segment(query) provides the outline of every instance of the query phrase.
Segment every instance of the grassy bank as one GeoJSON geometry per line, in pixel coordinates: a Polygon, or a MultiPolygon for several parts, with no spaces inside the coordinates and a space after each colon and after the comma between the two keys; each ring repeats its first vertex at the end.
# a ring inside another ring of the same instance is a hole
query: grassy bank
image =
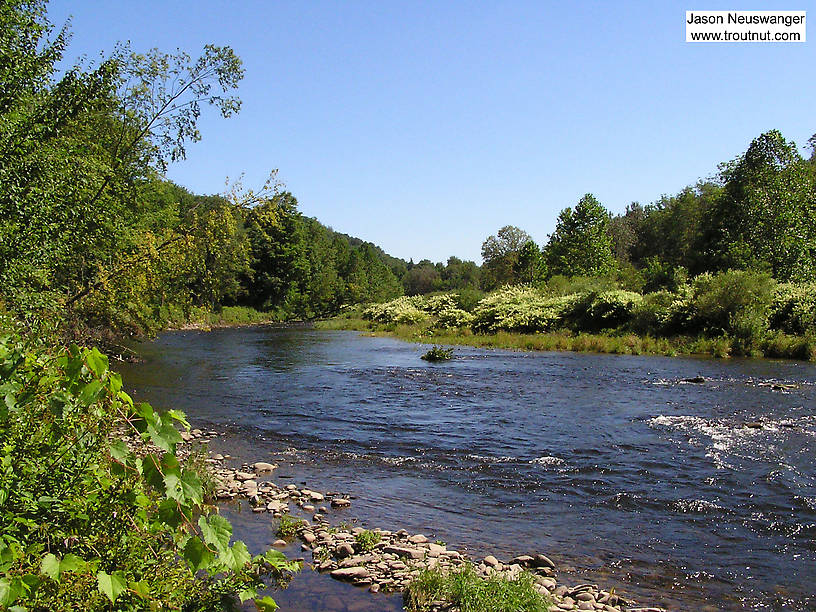
{"type": "MultiPolygon", "coordinates": [[[[392,337],[407,341],[433,344],[534,351],[563,351],[586,352],[632,355],[661,355],[668,356],[689,355],[710,356],[720,358],[747,355],[739,345],[735,346],[735,340],[729,337],[679,336],[664,338],[628,333],[613,334],[578,332],[567,330],[532,333],[518,333],[502,331],[486,334],[474,333],[470,328],[438,329],[422,324],[379,324],[363,319],[358,315],[332,318],[314,323],[317,329],[332,330],[349,330],[367,332],[373,335],[392,337]]],[[[746,356],[756,357],[785,358],[816,361],[816,342],[808,338],[778,334],[769,338],[746,356]]]]}
{"type": "Polygon", "coordinates": [[[241,326],[280,322],[281,318],[274,312],[262,312],[249,307],[233,306],[225,306],[217,312],[202,308],[192,308],[188,318],[171,321],[170,329],[200,329],[205,328],[241,326]]]}

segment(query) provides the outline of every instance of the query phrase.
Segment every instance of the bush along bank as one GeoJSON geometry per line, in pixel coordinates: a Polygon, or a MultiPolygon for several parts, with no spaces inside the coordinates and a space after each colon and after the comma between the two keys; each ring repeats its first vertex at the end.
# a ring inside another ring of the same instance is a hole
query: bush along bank
{"type": "MultiPolygon", "coordinates": [[[[697,353],[718,356],[763,356],[816,360],[816,283],[778,283],[766,274],[733,270],[716,274],[704,273],[672,290],[664,289],[644,294],[613,287],[603,280],[582,279],[554,282],[537,287],[526,285],[507,286],[485,296],[477,302],[468,302],[455,293],[430,296],[404,296],[386,303],[369,305],[358,314],[373,330],[389,332],[404,338],[480,346],[546,350],[579,350],[622,353],[697,353]]],[[[359,327],[347,313],[344,319],[330,322],[325,327],[359,327]]]]}
{"type": "MultiPolygon", "coordinates": [[[[299,569],[276,550],[252,557],[243,542],[232,542],[232,527],[207,501],[202,480],[207,474],[194,463],[181,458],[176,449],[189,427],[183,413],[173,410],[159,415],[148,403],[135,403],[122,389],[122,378],[109,368],[108,358],[95,349],[57,349],[25,340],[13,332],[0,336],[0,519],[0,608],[12,610],[176,609],[207,610],[221,607],[228,601],[254,598],[258,589],[299,569]],[[124,442],[122,432],[130,432],[139,440],[138,451],[124,442]]],[[[275,603],[268,597],[256,601],[260,610],[274,610],[275,603]]]]}

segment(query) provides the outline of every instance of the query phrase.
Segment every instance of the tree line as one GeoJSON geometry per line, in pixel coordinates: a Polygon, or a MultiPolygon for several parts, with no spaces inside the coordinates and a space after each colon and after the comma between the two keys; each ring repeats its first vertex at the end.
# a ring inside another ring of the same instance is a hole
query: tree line
{"type": "MultiPolygon", "coordinates": [[[[816,280],[816,153],[805,159],[794,144],[774,129],[754,139],[744,154],[720,166],[717,176],[688,187],[673,196],[664,196],[646,207],[634,201],[623,214],[613,215],[591,194],[584,195],[574,208],[568,207],[560,212],[555,230],[543,247],[539,247],[525,231],[509,225],[484,241],[482,248],[481,288],[488,291],[507,284],[536,284],[556,276],[613,277],[624,289],[652,291],[663,288],[674,289],[690,276],[733,269],[763,272],[782,282],[808,282],[816,280]]],[[[808,140],[812,151],[816,151],[816,136],[808,140]]]]}
{"type": "Polygon", "coordinates": [[[546,244],[539,245],[522,229],[508,225],[483,241],[481,265],[452,256],[444,263],[406,261],[390,256],[375,245],[335,231],[300,213],[295,196],[272,179],[259,191],[245,190],[237,183],[221,195],[199,196],[163,178],[168,164],[185,157],[185,147],[201,137],[196,122],[208,105],[226,118],[241,110],[235,91],[244,73],[240,60],[229,47],[206,46],[196,59],[185,53],[135,52],[123,44],[96,64],[83,63],[58,71],[68,43],[68,29],[56,30],[47,22],[44,2],[16,0],[3,5],[0,20],[0,305],[21,320],[56,320],[79,335],[98,328],[123,333],[148,332],[189,317],[192,309],[249,306],[281,319],[317,317],[334,313],[345,305],[444,291],[490,291],[508,284],[538,284],[557,276],[614,277],[621,287],[638,291],[673,287],[691,275],[733,269],[765,271],[780,281],[810,281],[816,274],[815,158],[807,159],[776,130],[760,135],[738,158],[721,165],[718,175],[645,206],[633,202],[621,215],[611,215],[591,193],[562,211],[546,244]]]}
{"type": "Polygon", "coordinates": [[[403,292],[383,252],[373,245],[336,232],[299,213],[296,198],[276,182],[274,171],[264,188],[252,192],[235,183],[224,195],[199,196],[163,178],[168,164],[185,157],[186,146],[200,139],[197,121],[208,105],[227,118],[240,110],[240,100],[233,94],[244,74],[240,60],[229,47],[207,46],[196,59],[186,53],[136,52],[122,44],[97,64],[81,63],[59,71],[70,38],[67,28],[56,30],[47,20],[45,2],[16,0],[0,5],[0,308],[31,324],[51,321],[80,338],[96,330],[112,330],[118,334],[149,332],[187,317],[195,306],[217,311],[222,305],[244,305],[267,311],[282,319],[311,317],[334,312],[343,304],[387,300],[403,292]]]}

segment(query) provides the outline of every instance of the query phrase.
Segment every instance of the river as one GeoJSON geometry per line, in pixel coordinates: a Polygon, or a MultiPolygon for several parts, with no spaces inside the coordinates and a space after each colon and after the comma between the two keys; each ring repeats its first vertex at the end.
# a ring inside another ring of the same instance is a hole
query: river
{"type": "MultiPolygon", "coordinates": [[[[281,466],[275,476],[354,496],[353,508],[344,512],[367,526],[418,531],[476,556],[491,553],[503,558],[540,551],[552,558],[568,581],[593,581],[646,604],[677,610],[814,610],[816,599],[816,365],[791,361],[697,359],[456,348],[454,361],[430,364],[418,358],[429,347],[347,332],[263,327],[165,333],[153,342],[137,345],[142,362],[121,365],[127,389],[157,407],[184,409],[195,426],[227,432],[220,444],[243,460],[278,460],[281,466]],[[705,383],[687,382],[701,375],[705,383]]],[[[273,594],[285,610],[401,610],[397,597],[374,596],[322,576],[303,574],[285,591],[273,594]]],[[[270,544],[269,519],[231,509],[238,531],[256,548],[270,544]]]]}

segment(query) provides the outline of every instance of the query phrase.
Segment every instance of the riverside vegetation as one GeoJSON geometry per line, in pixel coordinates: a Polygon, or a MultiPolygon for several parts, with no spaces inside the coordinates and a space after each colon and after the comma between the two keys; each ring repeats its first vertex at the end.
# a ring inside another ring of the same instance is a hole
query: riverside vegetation
{"type": "Polygon", "coordinates": [[[738,355],[816,359],[816,284],[779,283],[763,272],[729,271],[716,274],[704,273],[670,291],[666,289],[643,294],[619,288],[615,283],[602,279],[554,279],[544,286],[515,285],[496,290],[474,303],[455,293],[397,298],[387,303],[373,304],[321,325],[328,328],[370,329],[420,341],[541,350],[575,350],[631,354],[650,353],[672,354],[683,353],[709,354],[719,357],[738,355]]]}

